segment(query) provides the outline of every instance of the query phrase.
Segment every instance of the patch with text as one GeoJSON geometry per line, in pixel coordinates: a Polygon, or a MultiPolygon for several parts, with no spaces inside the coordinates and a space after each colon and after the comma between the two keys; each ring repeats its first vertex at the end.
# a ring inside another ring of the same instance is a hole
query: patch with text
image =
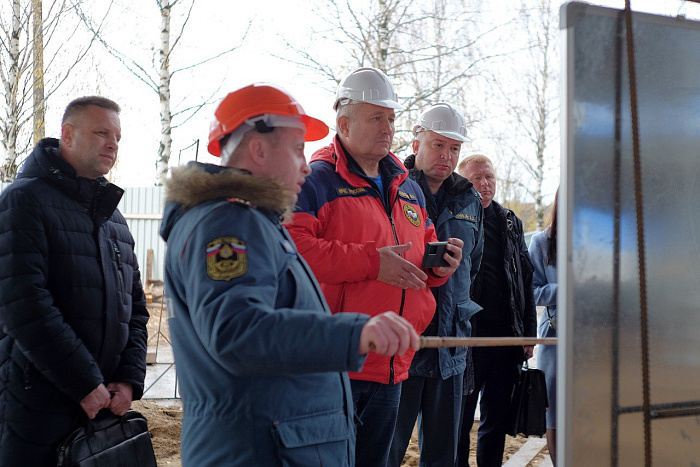
{"type": "Polygon", "coordinates": [[[399,190],[398,193],[399,197],[411,201],[416,201],[417,199],[416,195],[399,190]]]}
{"type": "Polygon", "coordinates": [[[472,215],[463,213],[457,213],[454,218],[467,220],[469,221],[476,222],[476,217],[472,215]]]}
{"type": "Polygon", "coordinates": [[[338,195],[341,196],[355,196],[365,194],[368,192],[368,189],[364,187],[360,187],[362,188],[337,188],[336,190],[338,195]]]}

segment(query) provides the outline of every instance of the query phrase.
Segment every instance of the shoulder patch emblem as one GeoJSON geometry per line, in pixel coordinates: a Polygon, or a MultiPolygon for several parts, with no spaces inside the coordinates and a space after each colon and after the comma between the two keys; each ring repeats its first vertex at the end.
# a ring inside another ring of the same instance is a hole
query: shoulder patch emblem
{"type": "Polygon", "coordinates": [[[245,242],[234,237],[220,237],[213,240],[207,244],[206,254],[207,266],[207,274],[212,280],[223,281],[227,281],[244,275],[247,271],[247,248],[245,242]]]}
{"type": "Polygon", "coordinates": [[[414,226],[418,227],[421,223],[421,219],[419,214],[415,208],[407,203],[403,205],[403,210],[406,217],[414,226]]]}

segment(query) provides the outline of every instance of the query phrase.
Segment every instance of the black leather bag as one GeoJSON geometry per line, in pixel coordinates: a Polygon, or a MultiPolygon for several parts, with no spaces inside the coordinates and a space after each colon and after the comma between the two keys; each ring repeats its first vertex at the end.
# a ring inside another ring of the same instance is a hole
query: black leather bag
{"type": "Polygon", "coordinates": [[[105,416],[102,412],[93,420],[87,420],[86,425],[75,430],[63,443],[58,450],[58,467],[95,467],[99,466],[120,467],[156,467],[157,465],[150,434],[145,417],[137,411],[129,411],[124,415],[120,417],[111,413],[105,416]]]}
{"type": "Polygon", "coordinates": [[[511,422],[508,434],[514,437],[520,433],[526,436],[543,436],[546,432],[546,414],[548,403],[545,376],[542,370],[531,368],[525,365],[521,372],[513,393],[511,405],[511,422]]]}

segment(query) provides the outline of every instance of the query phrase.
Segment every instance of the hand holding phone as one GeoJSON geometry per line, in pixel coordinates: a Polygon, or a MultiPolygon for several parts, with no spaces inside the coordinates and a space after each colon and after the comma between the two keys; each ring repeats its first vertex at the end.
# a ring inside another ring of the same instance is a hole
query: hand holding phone
{"type": "Polygon", "coordinates": [[[445,241],[443,242],[430,242],[426,244],[425,250],[421,266],[423,269],[427,269],[437,267],[446,267],[450,265],[444,258],[445,251],[449,253],[446,247],[449,242],[445,241]]]}

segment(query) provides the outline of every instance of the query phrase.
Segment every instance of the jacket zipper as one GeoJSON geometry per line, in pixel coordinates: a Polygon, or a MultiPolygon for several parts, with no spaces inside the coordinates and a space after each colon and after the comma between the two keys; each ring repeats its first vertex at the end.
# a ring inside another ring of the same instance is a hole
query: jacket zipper
{"type": "Polygon", "coordinates": [[[121,253],[116,242],[117,241],[111,241],[117,262],[117,263],[119,270],[122,270],[122,262],[121,253]]]}
{"type": "Polygon", "coordinates": [[[30,376],[32,365],[28,360],[25,364],[24,371],[24,379],[23,377],[24,383],[24,390],[28,390],[32,388],[32,385],[30,376]]]}
{"type": "MultiPolygon", "coordinates": [[[[387,213],[391,226],[394,239],[397,246],[400,244],[391,212],[391,205],[387,213]]],[[[390,357],[390,379],[389,384],[394,384],[394,379],[395,375],[394,364],[395,356],[390,357]]],[[[403,316],[403,312],[405,300],[405,289],[402,289],[402,294],[400,306],[399,311],[399,316],[403,316]]],[[[393,206],[396,200],[394,200],[393,206]]]]}
{"type": "MultiPolygon", "coordinates": [[[[379,191],[375,185],[374,189],[379,193],[381,202],[389,219],[396,247],[400,244],[396,230],[395,224],[393,220],[392,211],[393,206],[398,198],[398,194],[391,204],[384,204],[383,199],[383,194],[379,191]]],[[[394,366],[395,356],[390,357],[390,375],[389,384],[394,384],[395,371],[394,366]]],[[[402,288],[402,296],[398,315],[403,317],[403,311],[405,300],[405,295],[406,291],[402,288]]],[[[386,188],[387,198],[389,194],[389,189],[386,188]]],[[[371,187],[375,182],[370,182],[371,187]]]]}
{"type": "MultiPolygon", "coordinates": [[[[514,322],[511,326],[512,334],[516,336],[520,335],[516,328],[515,322],[518,317],[522,320],[525,306],[524,301],[521,297],[521,293],[523,289],[524,285],[518,287],[518,282],[522,283],[521,278],[517,264],[516,254],[519,255],[519,251],[512,251],[511,264],[512,262],[512,274],[510,280],[510,292],[509,303],[514,312],[519,316],[514,316],[514,322]]],[[[506,214],[506,219],[504,235],[504,250],[507,250],[508,238],[508,231],[513,230],[515,225],[515,223],[510,219],[510,215],[506,214]]]]}

